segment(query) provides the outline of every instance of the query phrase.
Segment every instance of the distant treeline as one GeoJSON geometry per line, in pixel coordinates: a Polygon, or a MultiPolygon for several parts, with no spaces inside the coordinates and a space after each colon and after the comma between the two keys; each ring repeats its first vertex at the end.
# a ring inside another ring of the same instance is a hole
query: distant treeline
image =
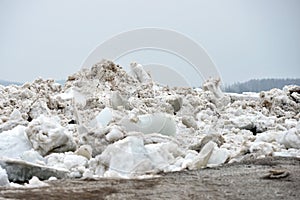
{"type": "Polygon", "coordinates": [[[0,80],[0,85],[6,86],[11,85],[22,85],[22,83],[18,82],[14,82],[10,81],[0,80]]]}
{"type": "MultiPolygon", "coordinates": [[[[258,92],[265,91],[269,90],[273,88],[277,88],[281,89],[286,85],[300,85],[300,78],[298,79],[289,79],[291,78],[285,79],[276,79],[272,78],[274,79],[253,79],[246,82],[238,82],[230,85],[226,85],[223,87],[223,91],[228,92],[234,93],[253,92],[258,92]]],[[[12,82],[8,81],[0,80],[0,85],[8,86],[9,85],[21,85],[24,83],[16,82],[12,82]]],[[[62,86],[65,82],[65,80],[59,80],[55,82],[62,84],[62,86]]]]}
{"type": "Polygon", "coordinates": [[[289,85],[300,85],[300,79],[275,79],[271,78],[273,79],[253,79],[246,82],[238,82],[231,85],[225,85],[224,87],[224,91],[227,92],[237,93],[250,92],[258,92],[265,91],[269,90],[273,88],[277,88],[282,89],[284,86],[289,85]]]}
{"type": "MultiPolygon", "coordinates": [[[[11,85],[18,85],[19,86],[24,84],[25,83],[18,82],[14,82],[10,81],[0,80],[0,85],[6,86],[11,85]]],[[[54,81],[62,85],[64,85],[66,81],[64,80],[56,80],[58,81],[54,81]]]]}

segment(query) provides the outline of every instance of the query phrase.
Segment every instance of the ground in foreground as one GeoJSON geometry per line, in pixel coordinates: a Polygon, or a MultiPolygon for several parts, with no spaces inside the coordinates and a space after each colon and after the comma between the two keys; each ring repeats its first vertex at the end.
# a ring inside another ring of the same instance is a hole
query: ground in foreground
{"type": "Polygon", "coordinates": [[[222,167],[192,171],[188,171],[163,174],[157,178],[137,180],[113,179],[87,180],[63,180],[49,181],[50,186],[41,188],[0,188],[0,199],[99,199],[164,199],[168,198],[173,199],[300,199],[300,192],[299,188],[300,180],[300,158],[290,158],[270,157],[257,160],[248,160],[241,163],[229,164],[222,167]]]}

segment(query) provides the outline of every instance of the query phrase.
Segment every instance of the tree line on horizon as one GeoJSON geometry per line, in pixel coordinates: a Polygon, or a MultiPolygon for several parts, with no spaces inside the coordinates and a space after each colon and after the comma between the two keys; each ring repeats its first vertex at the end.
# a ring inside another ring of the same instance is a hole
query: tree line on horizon
{"type": "MultiPolygon", "coordinates": [[[[267,79],[252,79],[248,81],[244,82],[238,82],[228,85],[223,86],[223,91],[233,93],[254,92],[258,92],[270,90],[270,89],[275,88],[282,89],[284,86],[289,85],[299,85],[300,87],[300,78],[293,78],[295,79],[288,78],[284,79],[274,78],[269,78],[267,79]]],[[[8,86],[9,85],[21,85],[24,83],[0,80],[0,85],[8,86]]],[[[55,82],[62,84],[62,86],[65,82],[65,80],[59,80],[55,82]]]]}
{"type": "Polygon", "coordinates": [[[267,91],[274,88],[282,89],[284,86],[289,85],[300,85],[300,78],[291,79],[291,78],[280,79],[278,78],[268,78],[264,79],[252,79],[248,81],[244,82],[237,82],[230,85],[225,85],[223,89],[224,89],[225,92],[235,93],[252,92],[256,92],[267,91]]]}

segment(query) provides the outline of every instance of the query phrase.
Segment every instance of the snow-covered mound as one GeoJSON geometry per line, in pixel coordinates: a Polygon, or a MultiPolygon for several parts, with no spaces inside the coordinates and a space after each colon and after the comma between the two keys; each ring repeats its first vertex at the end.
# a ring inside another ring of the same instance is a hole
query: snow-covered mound
{"type": "Polygon", "coordinates": [[[126,178],[150,176],[159,173],[216,166],[249,158],[259,158],[267,156],[291,156],[300,157],[300,86],[286,86],[283,90],[275,89],[259,93],[231,94],[220,91],[220,80],[207,80],[203,85],[203,89],[181,88],[169,88],[153,82],[142,66],[136,63],[132,64],[133,76],[129,75],[119,66],[105,59],[89,69],[84,69],[70,76],[64,86],[56,83],[52,80],[39,80],[19,86],[0,86],[0,170],[1,185],[7,185],[7,176],[10,181],[30,180],[34,175],[40,179],[52,177],[57,171],[57,178],[66,177],[86,178],[103,177],[122,177],[126,178]],[[22,167],[32,171],[26,176],[22,174],[22,167]]]}

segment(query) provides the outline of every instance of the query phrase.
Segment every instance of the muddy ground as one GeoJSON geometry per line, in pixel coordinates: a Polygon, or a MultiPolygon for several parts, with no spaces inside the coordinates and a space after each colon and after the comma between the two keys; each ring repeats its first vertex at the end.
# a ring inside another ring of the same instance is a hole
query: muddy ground
{"type": "Polygon", "coordinates": [[[0,199],[57,199],[61,200],[68,199],[269,199],[300,199],[300,158],[278,158],[271,157],[257,160],[248,160],[241,163],[228,164],[221,167],[191,171],[162,174],[157,178],[138,180],[112,179],[88,180],[58,180],[48,182],[51,186],[42,188],[0,188],[0,199]]]}

